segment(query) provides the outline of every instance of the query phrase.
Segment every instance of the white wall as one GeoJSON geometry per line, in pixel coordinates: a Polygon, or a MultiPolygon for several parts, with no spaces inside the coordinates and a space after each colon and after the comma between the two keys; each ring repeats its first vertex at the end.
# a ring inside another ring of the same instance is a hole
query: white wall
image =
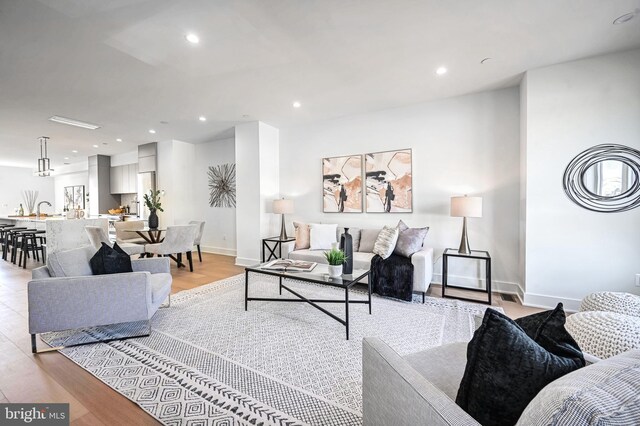
{"type": "MultiPolygon", "coordinates": [[[[89,180],[88,171],[80,171],[76,172],[58,175],[55,178],[55,204],[56,212],[61,213],[64,207],[64,188],[68,186],[74,186],[85,185],[85,194],[89,192],[89,180]]],[[[88,208],[88,204],[86,204],[86,208],[88,208]]]]}
{"type": "Polygon", "coordinates": [[[563,300],[566,308],[577,309],[580,299],[591,292],[606,290],[639,293],[640,288],[634,286],[634,275],[640,272],[640,208],[625,212],[608,214],[591,212],[572,203],[565,195],[562,188],[562,176],[566,166],[578,153],[594,145],[605,143],[616,143],[640,149],[640,49],[556,65],[527,72],[526,81],[526,220],[526,287],[525,304],[549,306],[563,300]]]}
{"type": "Polygon", "coordinates": [[[26,215],[28,213],[23,196],[23,190],[35,190],[39,191],[36,203],[45,200],[49,201],[54,204],[54,208],[43,205],[42,212],[47,213],[53,213],[55,207],[54,200],[54,178],[33,176],[33,168],[28,168],[4,166],[0,166],[0,215],[14,215],[16,210],[22,202],[26,215]]]}
{"type": "Polygon", "coordinates": [[[193,220],[204,220],[206,223],[201,246],[203,251],[236,256],[236,207],[210,207],[209,202],[208,167],[229,163],[235,163],[235,138],[228,138],[195,145],[195,162],[192,171],[193,199],[192,206],[194,215],[193,220]]]}
{"type": "MultiPolygon", "coordinates": [[[[280,195],[294,199],[296,212],[292,219],[350,225],[356,227],[381,227],[386,224],[395,225],[400,218],[411,226],[430,228],[425,244],[435,248],[439,257],[445,247],[459,247],[462,219],[449,217],[450,196],[466,194],[483,196],[484,216],[479,219],[469,219],[469,238],[472,249],[486,249],[492,254],[494,287],[509,292],[521,292],[518,266],[519,238],[519,98],[518,87],[448,99],[412,106],[359,115],[292,128],[282,128],[280,134],[280,195]],[[414,202],[412,214],[322,214],[321,158],[396,149],[412,148],[414,202]]],[[[478,286],[484,269],[472,262],[451,262],[450,283],[478,286]]],[[[438,258],[434,281],[440,281],[441,262],[438,258]]]]}

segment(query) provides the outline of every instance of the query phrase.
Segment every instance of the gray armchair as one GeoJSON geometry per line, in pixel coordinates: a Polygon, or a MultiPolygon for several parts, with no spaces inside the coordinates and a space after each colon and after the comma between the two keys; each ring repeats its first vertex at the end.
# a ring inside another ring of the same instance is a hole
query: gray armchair
{"type": "MultiPolygon", "coordinates": [[[[112,244],[108,237],[107,233],[105,231],[102,227],[94,226],[85,226],[85,230],[88,236],[91,243],[96,250],[100,249],[101,245],[103,242],[111,246],[112,244]]],[[[122,242],[124,243],[118,243],[119,247],[129,255],[142,254],[144,253],[144,245],[140,244],[130,243],[122,242]]]]}
{"type": "Polygon", "coordinates": [[[182,264],[182,253],[186,253],[191,272],[193,272],[192,252],[197,231],[196,225],[177,225],[167,227],[165,238],[161,243],[151,244],[145,245],[145,252],[162,256],[177,254],[177,260],[179,268],[182,264]]]}
{"type": "Polygon", "coordinates": [[[363,425],[369,426],[406,425],[457,426],[480,426],[480,424],[455,403],[456,394],[466,366],[466,343],[455,343],[430,349],[403,357],[378,338],[364,338],[363,343],[363,425]]]}
{"type": "Polygon", "coordinates": [[[196,236],[194,240],[194,244],[197,248],[200,263],[201,261],[202,263],[201,248],[201,240],[203,235],[205,223],[204,221],[190,221],[189,224],[191,225],[195,225],[197,229],[197,231],[196,236]]]}
{"type": "Polygon", "coordinates": [[[170,297],[172,278],[170,272],[169,259],[161,258],[132,260],[133,273],[127,273],[93,276],[88,260],[96,253],[92,245],[76,249],[54,253],[47,257],[47,266],[32,270],[32,279],[28,284],[29,331],[32,343],[32,351],[37,354],[36,336],[41,333],[136,322],[147,322],[147,336],[150,331],[150,320],[165,300],[170,297]]]}
{"type": "MultiPolygon", "coordinates": [[[[454,402],[467,364],[467,343],[452,343],[405,356],[401,356],[379,338],[363,338],[363,426],[410,425],[453,426],[481,426],[478,422],[454,402]]],[[[640,375],[640,350],[632,350],[573,371],[546,385],[529,403],[521,415],[516,426],[586,424],[640,424],[640,408],[637,403],[640,386],[637,379],[640,375]]]]}

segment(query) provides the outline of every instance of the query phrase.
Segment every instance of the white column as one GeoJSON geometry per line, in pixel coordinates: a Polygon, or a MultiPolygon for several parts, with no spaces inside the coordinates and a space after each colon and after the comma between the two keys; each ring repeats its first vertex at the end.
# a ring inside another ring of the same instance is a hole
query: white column
{"type": "Polygon", "coordinates": [[[274,235],[274,215],[270,213],[272,200],[279,197],[279,130],[262,122],[251,122],[236,126],[235,131],[236,166],[236,229],[237,251],[236,265],[249,265],[257,263],[261,260],[261,238],[274,235]]]}

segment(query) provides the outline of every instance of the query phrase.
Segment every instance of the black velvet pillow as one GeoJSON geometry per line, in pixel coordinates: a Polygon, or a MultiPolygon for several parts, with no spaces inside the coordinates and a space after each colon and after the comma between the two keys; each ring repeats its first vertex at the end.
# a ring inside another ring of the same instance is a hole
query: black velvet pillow
{"type": "Polygon", "coordinates": [[[542,343],[535,342],[517,323],[495,310],[487,309],[482,324],[476,331],[467,349],[467,363],[456,399],[456,403],[481,424],[501,426],[514,425],[528,404],[544,386],[556,379],[583,366],[585,362],[577,345],[569,350],[575,343],[565,329],[557,309],[545,316],[541,315],[533,319],[522,321],[527,328],[541,329],[538,337],[542,343]]]}
{"type": "Polygon", "coordinates": [[[113,249],[103,242],[100,248],[90,260],[90,265],[94,275],[113,274],[118,273],[133,272],[131,262],[130,256],[124,252],[115,242],[113,249]]]}
{"type": "Polygon", "coordinates": [[[516,319],[515,323],[519,325],[527,334],[531,338],[547,350],[556,355],[571,358],[579,358],[582,362],[582,366],[585,366],[584,356],[578,344],[566,330],[564,326],[566,322],[566,317],[562,303],[558,303],[555,309],[550,311],[546,311],[516,319]]]}

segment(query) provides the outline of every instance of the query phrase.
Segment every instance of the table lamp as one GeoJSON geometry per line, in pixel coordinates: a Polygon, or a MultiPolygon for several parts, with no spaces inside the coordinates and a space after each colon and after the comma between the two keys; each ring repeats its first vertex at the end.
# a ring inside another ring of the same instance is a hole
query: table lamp
{"type": "Polygon", "coordinates": [[[470,254],[471,252],[469,245],[467,233],[467,217],[482,217],[482,197],[469,197],[465,196],[459,196],[451,197],[451,205],[450,216],[455,217],[463,217],[463,226],[461,240],[458,252],[462,254],[470,254]]]}
{"type": "Polygon", "coordinates": [[[294,212],[293,204],[293,200],[288,200],[283,198],[283,199],[274,200],[273,205],[273,214],[282,214],[281,225],[281,230],[279,238],[282,240],[289,238],[287,236],[285,222],[285,214],[290,214],[294,212]]]}

